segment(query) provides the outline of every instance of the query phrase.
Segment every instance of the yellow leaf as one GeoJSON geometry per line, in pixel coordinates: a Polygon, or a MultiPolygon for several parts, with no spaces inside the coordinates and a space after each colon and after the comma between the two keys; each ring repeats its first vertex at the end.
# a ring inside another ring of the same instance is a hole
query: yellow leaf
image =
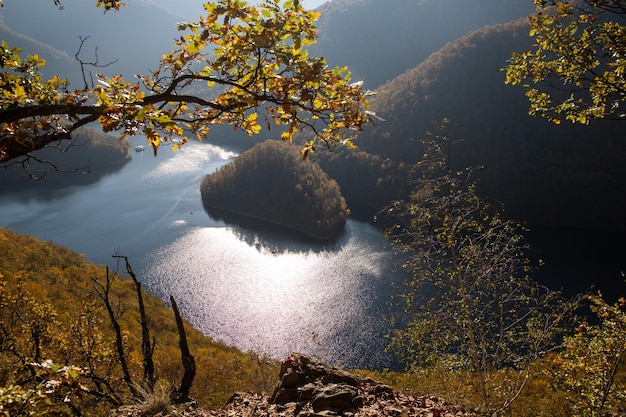
{"type": "Polygon", "coordinates": [[[18,85],[14,88],[14,92],[13,90],[15,100],[19,102],[26,98],[26,94],[25,90],[22,86],[18,85]]]}
{"type": "Polygon", "coordinates": [[[281,135],[281,139],[284,141],[288,141],[290,144],[292,141],[292,134],[289,132],[282,132],[281,135]]]}
{"type": "Polygon", "coordinates": [[[176,135],[181,135],[184,133],[183,129],[179,126],[175,124],[171,125],[166,129],[176,135]]]}

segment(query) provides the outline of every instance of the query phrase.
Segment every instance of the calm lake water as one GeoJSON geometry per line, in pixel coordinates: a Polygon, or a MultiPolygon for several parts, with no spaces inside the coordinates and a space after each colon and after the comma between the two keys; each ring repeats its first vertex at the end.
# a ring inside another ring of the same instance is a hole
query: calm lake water
{"type": "Polygon", "coordinates": [[[199,189],[201,178],[233,158],[236,154],[214,145],[190,143],[176,153],[164,148],[155,159],[151,152],[133,153],[133,161],[121,170],[90,186],[68,188],[54,196],[42,197],[27,193],[0,197],[1,226],[69,247],[97,263],[115,267],[114,252],[128,256],[135,271],[148,289],[166,299],[173,294],[186,318],[208,335],[245,350],[250,349],[283,359],[293,350],[320,356],[332,362],[352,366],[377,368],[393,366],[393,358],[384,352],[388,325],[384,318],[392,282],[401,278],[393,272],[396,259],[379,230],[367,223],[349,220],[344,233],[331,244],[315,243],[270,226],[250,228],[212,219],[203,209],[199,189]]]}
{"type": "MultiPolygon", "coordinates": [[[[235,157],[236,153],[209,144],[189,143],[176,153],[164,148],[156,159],[150,152],[133,153],[133,160],[121,170],[92,185],[65,189],[53,196],[31,193],[0,196],[0,226],[69,247],[97,263],[116,267],[112,255],[116,253],[128,256],[135,271],[148,289],[167,300],[173,294],[186,318],[208,335],[245,350],[253,350],[281,359],[293,351],[308,353],[345,366],[369,368],[393,368],[397,366],[392,356],[384,352],[388,324],[385,320],[392,283],[403,279],[394,268],[398,260],[389,248],[381,232],[368,223],[349,219],[344,233],[332,244],[314,243],[268,224],[238,225],[211,218],[202,207],[199,189],[201,178],[235,157]]],[[[571,294],[599,283],[612,298],[625,293],[620,271],[626,271],[626,233],[535,228],[529,237],[545,263],[537,277],[556,288],[564,288],[571,294]]]]}

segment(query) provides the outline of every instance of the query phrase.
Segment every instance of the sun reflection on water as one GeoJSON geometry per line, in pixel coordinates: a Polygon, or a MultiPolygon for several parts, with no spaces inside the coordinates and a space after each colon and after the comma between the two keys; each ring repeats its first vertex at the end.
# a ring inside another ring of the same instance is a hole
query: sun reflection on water
{"type": "Polygon", "coordinates": [[[237,154],[214,145],[208,144],[203,144],[192,143],[182,146],[178,151],[172,151],[168,149],[161,150],[160,152],[174,152],[174,155],[162,162],[154,169],[144,174],[144,178],[153,178],[168,177],[175,175],[194,173],[201,171],[208,161],[225,161],[234,158],[237,154]]]}
{"type": "Polygon", "coordinates": [[[278,253],[265,246],[250,245],[226,227],[199,227],[193,229],[167,247],[150,255],[149,285],[152,290],[165,296],[173,294],[187,318],[206,334],[245,350],[256,350],[281,359],[294,350],[330,357],[336,361],[352,361],[364,352],[353,351],[361,344],[371,345],[372,340],[357,340],[379,337],[383,313],[376,298],[379,292],[373,285],[385,287],[389,284],[388,267],[390,253],[367,242],[359,241],[348,231],[337,249],[321,250],[288,250],[278,253]]]}

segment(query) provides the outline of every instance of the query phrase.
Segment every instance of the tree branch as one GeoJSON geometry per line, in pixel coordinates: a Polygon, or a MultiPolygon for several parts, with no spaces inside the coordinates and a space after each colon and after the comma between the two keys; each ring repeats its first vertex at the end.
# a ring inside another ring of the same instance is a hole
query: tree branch
{"type": "Polygon", "coordinates": [[[170,300],[174,312],[180,339],[179,343],[182,357],[182,361],[184,369],[184,374],[182,378],[180,387],[173,393],[173,403],[179,403],[190,402],[189,394],[194,377],[195,377],[196,369],[194,357],[190,354],[185,331],[184,324],[177,305],[173,296],[170,296],[170,300]]]}
{"type": "MultiPolygon", "coordinates": [[[[97,68],[103,68],[112,65],[118,61],[118,58],[105,64],[100,64],[98,56],[98,48],[96,47],[94,51],[95,58],[95,62],[86,62],[79,58],[79,54],[80,54],[85,42],[89,39],[89,36],[83,37],[79,35],[80,44],[78,50],[74,56],[76,60],[80,63],[81,71],[82,76],[85,90],[90,88],[86,78],[85,69],[86,66],[91,66],[97,68]]],[[[91,83],[91,87],[93,87],[93,80],[91,83]]]]}

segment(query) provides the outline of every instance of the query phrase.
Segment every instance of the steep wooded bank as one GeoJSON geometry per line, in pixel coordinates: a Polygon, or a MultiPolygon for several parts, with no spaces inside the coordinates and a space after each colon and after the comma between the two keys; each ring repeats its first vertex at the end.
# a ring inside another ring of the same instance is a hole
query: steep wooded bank
{"type": "MultiPolygon", "coordinates": [[[[80,415],[106,415],[112,406],[111,398],[89,394],[88,390],[112,395],[124,404],[133,403],[123,386],[121,369],[115,350],[113,327],[96,289],[106,281],[107,271],[67,248],[0,228],[0,307],[0,374],[3,388],[42,389],[41,379],[33,378],[37,370],[32,363],[50,361],[60,366],[79,367],[84,374],[69,374],[62,380],[63,368],[58,371],[59,386],[49,386],[48,399],[52,402],[41,404],[47,415],[70,415],[64,396],[80,415]],[[67,414],[53,414],[64,408],[67,414]]],[[[276,383],[274,363],[208,338],[187,323],[186,332],[191,352],[195,357],[197,371],[191,395],[201,406],[214,407],[222,405],[236,390],[267,391],[276,383]]],[[[179,383],[182,372],[181,356],[178,346],[179,338],[172,312],[159,298],[144,291],[144,302],[153,343],[155,371],[158,385],[166,390],[179,383]]],[[[137,383],[141,383],[141,332],[134,282],[120,275],[112,283],[110,298],[120,325],[131,375],[137,383]]],[[[15,398],[16,404],[0,404],[0,410],[12,410],[28,397],[15,398]]],[[[3,399],[11,398],[10,390],[5,392],[3,399]]],[[[24,406],[23,414],[33,410],[24,406]]]]}
{"type": "Polygon", "coordinates": [[[332,178],[338,183],[349,206],[354,215],[356,208],[362,209],[364,215],[375,213],[390,202],[408,195],[411,185],[405,180],[410,176],[411,164],[396,161],[356,149],[338,149],[332,152],[324,151],[313,154],[310,158],[319,163],[320,167],[332,178]]]}
{"type": "Polygon", "coordinates": [[[521,89],[504,85],[504,74],[499,71],[513,51],[526,50],[529,41],[526,19],[507,24],[486,27],[465,36],[432,55],[423,63],[381,87],[370,105],[386,121],[366,130],[357,140],[360,150],[411,164],[421,159],[423,149],[415,139],[423,138],[445,117],[458,125],[450,135],[462,141],[453,147],[452,161],[456,169],[479,165],[485,166],[480,175],[479,191],[484,195],[502,202],[511,215],[533,224],[621,229],[626,228],[626,219],[623,215],[626,197],[621,188],[626,181],[626,143],[623,139],[622,123],[595,121],[587,126],[565,124],[557,126],[542,119],[527,116],[527,102],[521,89]]]}
{"type": "Polygon", "coordinates": [[[270,221],[305,233],[319,239],[331,239],[343,229],[349,210],[336,182],[328,177],[314,161],[304,160],[296,148],[280,141],[266,141],[243,153],[233,161],[204,178],[201,185],[201,195],[205,207],[223,209],[248,216],[270,221]]]}
{"type": "Polygon", "coordinates": [[[58,147],[45,148],[32,153],[38,160],[30,159],[27,166],[5,164],[5,167],[0,167],[0,171],[3,180],[0,184],[0,193],[8,193],[26,189],[30,189],[44,194],[54,192],[57,188],[75,185],[88,185],[96,182],[106,175],[117,171],[130,161],[132,157],[128,140],[120,140],[116,137],[88,128],[81,128],[75,132],[71,143],[63,144],[58,147]],[[26,171],[30,172],[31,176],[26,171]]]}

